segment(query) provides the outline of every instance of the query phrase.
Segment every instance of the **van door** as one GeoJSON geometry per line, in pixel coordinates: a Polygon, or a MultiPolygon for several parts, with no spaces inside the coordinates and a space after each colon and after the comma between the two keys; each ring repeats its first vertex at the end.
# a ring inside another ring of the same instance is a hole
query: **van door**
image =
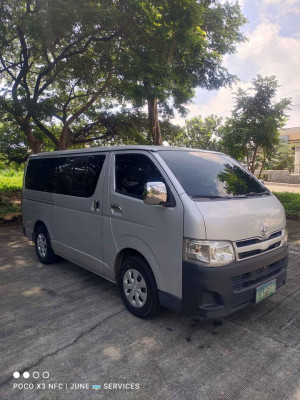
{"type": "Polygon", "coordinates": [[[61,158],[58,162],[57,183],[55,197],[54,233],[53,248],[56,253],[98,274],[102,274],[102,196],[105,171],[105,161],[107,154],[103,153],[95,153],[88,155],[81,155],[61,158]]]}
{"type": "Polygon", "coordinates": [[[136,151],[115,151],[112,155],[109,179],[109,199],[108,210],[110,218],[111,230],[106,229],[106,234],[104,238],[104,259],[107,265],[113,265],[111,257],[123,248],[132,248],[140,252],[146,259],[152,269],[159,291],[171,294],[180,298],[182,290],[181,285],[182,263],[183,227],[183,205],[170,180],[156,159],[150,152],[136,151]],[[161,181],[165,183],[168,189],[168,197],[174,199],[173,206],[167,207],[160,205],[148,205],[144,203],[142,198],[145,182],[156,182],[161,181]],[[117,247],[112,252],[112,242],[117,247]]]}

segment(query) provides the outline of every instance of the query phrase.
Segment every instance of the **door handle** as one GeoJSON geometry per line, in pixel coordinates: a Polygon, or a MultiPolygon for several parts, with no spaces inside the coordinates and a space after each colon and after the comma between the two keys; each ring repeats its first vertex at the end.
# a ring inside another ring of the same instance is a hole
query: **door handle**
{"type": "Polygon", "coordinates": [[[94,200],[92,204],[92,208],[91,206],[92,211],[94,211],[99,212],[100,210],[100,201],[98,200],[94,200]]]}
{"type": "Polygon", "coordinates": [[[118,211],[121,212],[122,211],[121,207],[117,204],[111,204],[110,206],[112,210],[118,211]]]}

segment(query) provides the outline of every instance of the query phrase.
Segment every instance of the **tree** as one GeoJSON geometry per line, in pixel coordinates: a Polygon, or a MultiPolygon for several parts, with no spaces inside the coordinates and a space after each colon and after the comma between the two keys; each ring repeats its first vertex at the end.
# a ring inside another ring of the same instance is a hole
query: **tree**
{"type": "MultiPolygon", "coordinates": [[[[206,150],[220,150],[219,140],[218,142],[219,134],[219,130],[221,127],[222,118],[215,115],[210,115],[210,116],[203,118],[201,116],[195,117],[185,121],[185,126],[183,127],[170,124],[169,129],[165,130],[164,138],[170,145],[182,147],[195,148],[206,150]]],[[[164,122],[164,127],[166,126],[164,122]]]]}
{"type": "Polygon", "coordinates": [[[276,101],[276,94],[279,86],[275,76],[265,77],[258,75],[253,81],[253,88],[248,91],[239,88],[236,94],[235,101],[235,105],[231,118],[227,119],[224,129],[221,131],[222,137],[221,143],[225,151],[235,157],[241,159],[246,157],[252,173],[254,172],[256,164],[257,157],[260,151],[262,156],[261,166],[262,170],[267,160],[275,150],[279,143],[279,135],[278,130],[283,127],[287,117],[286,112],[291,103],[290,99],[286,98],[276,101]]]}
{"type": "Polygon", "coordinates": [[[199,87],[211,90],[230,83],[235,79],[222,65],[223,55],[234,53],[236,44],[244,40],[244,36],[240,33],[240,28],[246,21],[242,14],[238,4],[220,3],[216,1],[180,0],[154,0],[150,1],[140,1],[140,6],[133,24],[129,26],[120,45],[124,49],[120,53],[123,79],[123,97],[139,107],[147,105],[150,133],[153,139],[153,143],[160,145],[162,141],[159,119],[159,112],[171,116],[174,108],[183,113],[185,104],[189,102],[194,95],[194,88],[199,87]]]}
{"type": "Polygon", "coordinates": [[[218,137],[218,130],[222,121],[222,118],[215,115],[211,115],[203,119],[199,116],[186,121],[186,137],[183,144],[187,147],[198,148],[206,150],[218,150],[219,148],[217,139],[218,137]]]}
{"type": "Polygon", "coordinates": [[[222,56],[234,52],[236,44],[245,39],[239,31],[241,24],[245,22],[238,5],[222,4],[215,1],[181,0],[154,0],[150,1],[130,0],[21,0],[2,0],[0,6],[0,115],[5,116],[22,131],[33,152],[38,152],[45,148],[48,139],[57,150],[108,138],[102,134],[103,114],[114,105],[127,101],[138,107],[147,104],[151,135],[155,144],[161,144],[158,101],[166,115],[170,115],[174,107],[183,111],[183,105],[192,98],[196,86],[212,89],[231,82],[233,78],[222,65],[222,56]]]}
{"type": "Polygon", "coordinates": [[[28,143],[24,142],[24,136],[17,125],[18,124],[13,124],[3,121],[0,125],[0,160],[8,164],[21,164],[25,162],[30,154],[28,143]]]}
{"type": "Polygon", "coordinates": [[[295,159],[293,153],[287,144],[283,142],[284,143],[281,142],[275,151],[272,155],[271,159],[268,160],[267,164],[267,168],[271,170],[288,170],[289,172],[293,172],[295,159]]]}
{"type": "Polygon", "coordinates": [[[24,134],[33,152],[40,151],[45,137],[52,141],[56,149],[63,149],[80,142],[81,135],[86,138],[92,123],[85,114],[106,91],[114,78],[114,71],[116,43],[130,22],[131,11],[134,7],[134,1],[121,0],[113,2],[106,0],[97,1],[91,0],[15,0],[2,0],[0,8],[0,75],[1,79],[0,106],[0,114],[9,115],[12,122],[17,124],[24,134]],[[60,130],[57,136],[53,130],[59,126],[60,130]]]}

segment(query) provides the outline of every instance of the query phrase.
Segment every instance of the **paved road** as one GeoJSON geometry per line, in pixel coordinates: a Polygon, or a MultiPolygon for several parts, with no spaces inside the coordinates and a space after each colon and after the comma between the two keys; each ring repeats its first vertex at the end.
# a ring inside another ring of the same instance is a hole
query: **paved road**
{"type": "Polygon", "coordinates": [[[284,192],[299,193],[300,195],[300,185],[298,184],[284,184],[272,182],[273,183],[269,182],[265,183],[265,185],[270,191],[275,192],[284,192]]]}
{"type": "Polygon", "coordinates": [[[33,247],[22,235],[19,227],[0,228],[0,400],[32,399],[37,400],[68,399],[187,400],[268,400],[300,399],[300,317],[299,313],[300,295],[300,236],[299,221],[291,221],[289,226],[291,240],[288,284],[271,297],[258,305],[239,312],[223,321],[197,321],[175,312],[166,310],[157,317],[149,320],[140,320],[129,314],[124,308],[114,285],[71,263],[63,261],[51,266],[43,266],[37,260],[33,247]],[[16,384],[63,384],[62,389],[23,389],[12,388],[16,384]],[[104,389],[105,383],[137,383],[140,389],[104,389]],[[101,390],[85,389],[71,389],[73,383],[102,385],[101,390]],[[15,379],[12,374],[17,371],[28,371],[31,377],[15,379]],[[34,379],[31,374],[49,372],[49,379],[34,379]],[[65,383],[69,385],[66,392],[65,383]]]}

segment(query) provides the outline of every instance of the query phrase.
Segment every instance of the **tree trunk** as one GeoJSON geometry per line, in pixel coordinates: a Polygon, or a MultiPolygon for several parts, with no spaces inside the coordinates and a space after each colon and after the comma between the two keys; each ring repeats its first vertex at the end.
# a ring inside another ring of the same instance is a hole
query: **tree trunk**
{"type": "Polygon", "coordinates": [[[30,125],[27,121],[22,120],[21,117],[16,118],[16,119],[19,125],[25,134],[26,137],[29,143],[31,149],[34,154],[40,153],[42,151],[41,148],[41,147],[43,143],[41,140],[37,140],[32,132],[32,129],[30,125]]]}
{"type": "Polygon", "coordinates": [[[68,130],[68,126],[64,125],[63,129],[62,129],[60,137],[58,147],[57,145],[57,150],[65,150],[67,149],[66,144],[67,134],[68,130]]]}
{"type": "Polygon", "coordinates": [[[253,156],[252,159],[251,171],[254,175],[255,167],[255,163],[258,149],[257,146],[254,150],[253,156]]]}
{"type": "Polygon", "coordinates": [[[261,177],[262,171],[264,170],[266,162],[266,157],[264,157],[262,162],[258,178],[260,179],[261,177]]]}
{"type": "Polygon", "coordinates": [[[148,114],[150,130],[151,135],[153,139],[153,144],[156,145],[162,145],[162,140],[160,127],[158,117],[157,100],[156,96],[155,98],[148,99],[148,114]]]}

